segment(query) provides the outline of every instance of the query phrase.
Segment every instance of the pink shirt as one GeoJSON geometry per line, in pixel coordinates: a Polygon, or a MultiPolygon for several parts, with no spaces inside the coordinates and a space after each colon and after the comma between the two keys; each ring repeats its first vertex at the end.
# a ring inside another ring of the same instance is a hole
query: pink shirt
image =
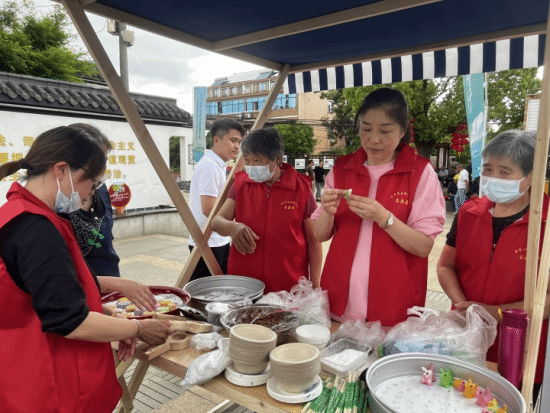
{"type": "MultiPolygon", "coordinates": [[[[431,165],[427,165],[423,172],[418,184],[407,224],[414,229],[434,239],[443,229],[446,208],[445,203],[437,175],[431,165]]],[[[331,317],[340,322],[359,319],[365,321],[367,314],[368,291],[373,223],[372,221],[363,220],[359,235],[358,243],[351,271],[348,301],[344,315],[339,317],[331,313],[331,317]]],[[[371,179],[371,185],[369,191],[369,198],[375,199],[379,178],[394,167],[394,161],[387,164],[375,166],[369,166],[365,163],[371,179]]],[[[326,177],[325,189],[334,189],[334,177],[332,169],[326,177]]],[[[317,219],[323,210],[319,206],[312,216],[313,221],[317,219]]]]}

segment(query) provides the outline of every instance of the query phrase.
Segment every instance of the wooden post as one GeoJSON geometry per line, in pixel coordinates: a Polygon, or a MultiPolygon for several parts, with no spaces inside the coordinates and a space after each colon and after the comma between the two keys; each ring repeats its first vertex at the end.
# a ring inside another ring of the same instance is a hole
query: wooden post
{"type": "Polygon", "coordinates": [[[208,239],[203,234],[189,208],[183,196],[146,127],[141,117],[99,40],[78,0],[61,0],[81,37],[98,66],[100,71],[105,79],[123,113],[148,157],[193,238],[204,257],[207,265],[212,273],[221,275],[221,270],[212,252],[207,243],[208,239]]]}
{"type": "MultiPolygon", "coordinates": [[[[287,63],[279,74],[275,83],[269,93],[265,103],[256,119],[252,129],[253,130],[262,128],[269,116],[276,98],[283,84],[287,77],[291,67],[287,63]]],[[[242,153],[240,152],[223,189],[221,194],[219,195],[213,208],[208,218],[204,231],[204,237],[208,240],[212,232],[211,221],[221,208],[226,199],[234,180],[235,173],[240,169],[242,161],[242,153]]],[[[176,284],[176,287],[182,288],[189,280],[200,258],[199,251],[194,248],[176,284]]]]}
{"type": "Polygon", "coordinates": [[[529,216],[528,236],[524,307],[528,314],[530,319],[527,336],[525,368],[523,377],[522,394],[525,400],[528,413],[533,411],[532,394],[537,361],[549,273],[550,253],[550,234],[549,225],[546,225],[541,255],[540,266],[538,262],[539,243],[545,180],[550,132],[548,121],[550,92],[550,36],[550,10],[549,8],[544,59],[544,68],[537,129],[531,197],[529,216]]]}

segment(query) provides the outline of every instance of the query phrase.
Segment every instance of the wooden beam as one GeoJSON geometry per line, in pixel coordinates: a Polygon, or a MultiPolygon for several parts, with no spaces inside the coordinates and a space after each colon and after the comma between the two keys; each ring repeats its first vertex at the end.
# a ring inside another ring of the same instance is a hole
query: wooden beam
{"type": "Polygon", "coordinates": [[[82,7],[77,0],[62,0],[64,6],[106,81],[117,102],[164,186],[167,192],[204,257],[207,265],[212,273],[220,274],[221,270],[200,229],[171,173],[154,142],[120,78],[116,72],[87,17],[82,7]]]}
{"type": "MultiPolygon", "coordinates": [[[[212,42],[186,33],[181,31],[155,22],[108,6],[95,1],[86,5],[85,10],[92,13],[111,19],[123,22],[134,27],[171,39],[210,51],[213,51],[212,46],[212,42]]],[[[283,64],[258,57],[236,50],[229,50],[225,51],[220,51],[219,54],[275,70],[281,70],[283,64]]],[[[52,0],[58,2],[62,2],[65,0],[52,0]]]]}
{"type": "Polygon", "coordinates": [[[79,3],[83,6],[85,6],[91,3],[97,1],[95,0],[79,0],[79,3]]]}
{"type": "MultiPolygon", "coordinates": [[[[528,328],[526,344],[526,357],[522,388],[522,394],[525,400],[528,413],[533,412],[533,387],[540,341],[547,291],[550,263],[550,225],[546,224],[539,264],[539,246],[546,168],[548,160],[548,152],[550,133],[548,118],[550,114],[550,41],[545,43],[544,68],[540,101],[536,138],[529,216],[526,266],[524,307],[528,314],[530,321],[528,328]]],[[[550,39],[550,8],[547,23],[546,39],[550,39]]],[[[550,215],[547,214],[547,223],[550,215]]]]}
{"type": "MultiPolygon", "coordinates": [[[[275,82],[268,95],[263,107],[255,121],[252,130],[262,128],[268,118],[278,94],[290,70],[288,63],[279,74],[275,82]]],[[[204,231],[205,238],[208,239],[212,233],[211,224],[212,220],[221,208],[226,199],[230,189],[233,184],[235,175],[242,167],[242,152],[240,152],[228,177],[225,185],[217,199],[215,204],[208,218],[204,231]]],[[[182,288],[189,280],[200,258],[200,252],[195,248],[188,259],[184,268],[176,284],[177,287],[182,288]]]]}
{"type": "Polygon", "coordinates": [[[315,30],[382,15],[424,5],[442,1],[443,0],[385,0],[321,16],[307,19],[251,33],[214,42],[212,50],[217,52],[247,45],[315,30]]]}
{"type": "Polygon", "coordinates": [[[524,26],[495,32],[469,36],[443,41],[434,42],[417,46],[406,48],[396,49],[384,52],[357,56],[344,59],[337,59],[309,64],[297,65],[292,66],[290,73],[294,73],[336,66],[339,66],[397,57],[422,53],[426,52],[442,50],[450,48],[467,46],[473,44],[478,44],[526,36],[546,33],[546,24],[538,24],[536,25],[524,26]]]}

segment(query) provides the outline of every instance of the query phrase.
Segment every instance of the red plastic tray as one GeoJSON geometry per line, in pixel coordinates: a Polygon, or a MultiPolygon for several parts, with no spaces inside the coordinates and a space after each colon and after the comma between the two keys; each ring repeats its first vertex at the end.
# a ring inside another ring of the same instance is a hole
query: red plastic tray
{"type": "MultiPolygon", "coordinates": [[[[161,294],[173,294],[177,296],[182,300],[185,306],[191,299],[191,296],[184,290],[176,287],[160,286],[148,286],[148,287],[154,295],[161,294]]],[[[123,297],[123,294],[119,292],[113,292],[106,295],[101,298],[101,303],[106,304],[110,302],[115,301],[123,297]]],[[[180,315],[180,309],[179,308],[162,314],[180,315]]],[[[131,319],[143,319],[150,318],[153,316],[135,316],[127,318],[131,319]]]]}

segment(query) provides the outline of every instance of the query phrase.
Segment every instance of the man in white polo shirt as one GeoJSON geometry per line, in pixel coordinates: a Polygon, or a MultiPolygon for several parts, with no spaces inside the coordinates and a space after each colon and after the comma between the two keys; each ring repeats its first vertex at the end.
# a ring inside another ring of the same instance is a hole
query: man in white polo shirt
{"type": "MultiPolygon", "coordinates": [[[[190,196],[191,210],[200,228],[204,229],[208,216],[213,208],[217,198],[221,192],[226,182],[226,162],[237,158],[240,148],[240,144],[245,133],[245,129],[238,123],[229,119],[225,119],[214,122],[210,131],[213,138],[212,148],[207,150],[195,167],[191,181],[190,196]]],[[[226,273],[230,247],[230,237],[223,237],[213,231],[208,242],[223,272],[226,273]]],[[[196,279],[212,275],[201,256],[190,280],[196,279]]],[[[190,235],[189,240],[189,250],[193,250],[195,243],[190,235]]]]}
{"type": "Polygon", "coordinates": [[[457,171],[459,174],[459,179],[457,183],[457,193],[455,197],[455,202],[456,210],[455,214],[457,214],[460,208],[464,202],[468,199],[467,194],[469,183],[469,175],[468,170],[464,169],[463,165],[459,163],[457,166],[457,171]]]}

